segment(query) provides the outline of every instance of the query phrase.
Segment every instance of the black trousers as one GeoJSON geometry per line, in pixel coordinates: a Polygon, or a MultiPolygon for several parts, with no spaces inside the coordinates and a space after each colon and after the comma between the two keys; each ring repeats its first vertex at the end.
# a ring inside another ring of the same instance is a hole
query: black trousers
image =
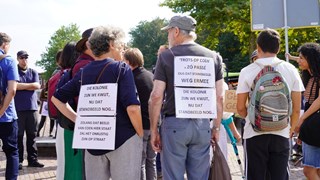
{"type": "Polygon", "coordinates": [[[269,179],[274,180],[288,180],[289,176],[288,170],[289,150],[289,139],[281,136],[275,135],[268,134],[264,135],[259,135],[245,140],[244,145],[245,143],[246,168],[246,174],[247,180],[265,180],[269,179]]]}
{"type": "Polygon", "coordinates": [[[18,140],[19,158],[19,162],[22,163],[24,159],[24,149],[23,142],[24,132],[26,132],[26,139],[27,159],[30,164],[36,161],[37,161],[37,147],[36,149],[35,139],[37,131],[37,119],[38,115],[37,111],[31,110],[29,111],[19,111],[17,112],[18,118],[18,140]]]}

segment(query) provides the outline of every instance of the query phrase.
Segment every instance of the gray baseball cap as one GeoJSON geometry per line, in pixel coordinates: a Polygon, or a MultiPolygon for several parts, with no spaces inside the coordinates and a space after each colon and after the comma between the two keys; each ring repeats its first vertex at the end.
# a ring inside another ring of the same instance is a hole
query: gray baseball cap
{"type": "Polygon", "coordinates": [[[173,16],[170,20],[168,25],[160,29],[163,30],[167,30],[173,27],[179,27],[177,28],[189,31],[195,31],[196,25],[196,20],[190,16],[186,16],[176,15],[178,16],[173,16]]]}

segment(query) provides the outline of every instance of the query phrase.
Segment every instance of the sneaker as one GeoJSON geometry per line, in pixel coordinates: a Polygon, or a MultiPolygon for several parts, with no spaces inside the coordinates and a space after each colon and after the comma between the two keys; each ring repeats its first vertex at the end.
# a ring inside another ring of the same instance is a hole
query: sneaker
{"type": "Polygon", "coordinates": [[[28,167],[40,167],[40,168],[44,167],[44,164],[40,163],[37,161],[31,163],[30,164],[29,162],[28,167]]]}
{"type": "Polygon", "coordinates": [[[22,166],[23,168],[22,163],[19,163],[19,167],[18,165],[20,171],[21,169],[22,171],[22,166]]]}

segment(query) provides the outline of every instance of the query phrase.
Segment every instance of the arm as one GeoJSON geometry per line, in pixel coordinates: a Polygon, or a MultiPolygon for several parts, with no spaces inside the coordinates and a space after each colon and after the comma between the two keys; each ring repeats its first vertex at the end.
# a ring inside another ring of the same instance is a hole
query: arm
{"type": "Polygon", "coordinates": [[[40,89],[40,85],[39,82],[34,82],[32,83],[17,83],[17,90],[28,90],[32,91],[35,90],[40,89]]]}
{"type": "Polygon", "coordinates": [[[297,62],[299,58],[298,56],[293,56],[289,53],[285,53],[285,56],[289,58],[287,59],[293,60],[297,62]]]}
{"type": "Polygon", "coordinates": [[[54,105],[55,105],[58,110],[68,118],[74,122],[76,121],[77,114],[76,113],[71,107],[68,103],[64,103],[60,101],[60,100],[53,96],[52,96],[51,100],[54,105]]]}
{"type": "Polygon", "coordinates": [[[138,136],[143,137],[143,133],[142,120],[140,106],[138,105],[131,105],[126,108],[128,109],[126,109],[131,122],[138,135],[138,136]]]}
{"type": "Polygon", "coordinates": [[[154,86],[150,96],[148,109],[149,109],[150,126],[151,134],[151,144],[153,149],[157,152],[161,151],[161,143],[160,136],[158,130],[158,123],[160,115],[160,113],[163,101],[163,97],[166,85],[166,83],[162,81],[158,80],[154,80],[154,86]]]}
{"type": "Polygon", "coordinates": [[[9,80],[8,83],[8,88],[6,96],[5,94],[3,105],[1,106],[0,113],[0,117],[3,116],[4,113],[8,107],[10,103],[13,99],[16,93],[17,83],[15,80],[9,80]]]}
{"type": "Polygon", "coordinates": [[[233,121],[228,125],[230,129],[231,130],[233,135],[237,141],[238,143],[240,141],[241,137],[241,136],[237,129],[236,128],[235,123],[234,125],[234,121],[233,121]]]}
{"type": "Polygon", "coordinates": [[[290,119],[290,123],[291,127],[290,132],[290,136],[292,136],[296,125],[300,115],[301,103],[301,92],[293,91],[291,92],[292,104],[292,113],[290,119]]]}
{"type": "Polygon", "coordinates": [[[237,95],[237,111],[239,115],[243,118],[245,118],[247,115],[247,109],[246,104],[249,94],[250,93],[241,93],[237,95]]]}
{"type": "MultiPolygon", "coordinates": [[[[224,91],[223,84],[224,86],[224,81],[225,80],[221,79],[217,81],[216,81],[215,85],[216,89],[216,95],[217,113],[217,118],[215,122],[215,127],[217,127],[219,128],[221,124],[221,122],[223,111],[223,105],[224,91]]],[[[217,142],[218,140],[219,142],[219,133],[216,131],[212,131],[212,139],[217,142]]]]}

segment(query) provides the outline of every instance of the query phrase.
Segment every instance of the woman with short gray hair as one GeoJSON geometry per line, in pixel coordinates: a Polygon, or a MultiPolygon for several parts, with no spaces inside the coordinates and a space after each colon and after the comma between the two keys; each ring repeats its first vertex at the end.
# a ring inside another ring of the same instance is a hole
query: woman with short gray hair
{"type": "MultiPolygon", "coordinates": [[[[76,121],[77,114],[65,102],[79,95],[81,85],[108,83],[117,84],[117,89],[112,92],[117,92],[117,101],[115,107],[116,111],[115,120],[116,118],[115,133],[115,146],[114,150],[96,149],[87,149],[85,152],[85,169],[86,179],[104,180],[107,179],[140,179],[140,173],[142,153],[142,140],[143,134],[142,121],[140,109],[140,103],[137,99],[136,90],[133,75],[129,66],[122,62],[117,60],[121,60],[124,49],[124,32],[119,28],[108,26],[103,27],[102,26],[94,29],[87,43],[88,47],[92,50],[95,60],[84,67],[83,70],[76,74],[74,78],[58,90],[52,99],[53,102],[61,112],[71,120],[76,121]]],[[[101,117],[100,122],[107,121],[107,117],[101,117]]]]}

